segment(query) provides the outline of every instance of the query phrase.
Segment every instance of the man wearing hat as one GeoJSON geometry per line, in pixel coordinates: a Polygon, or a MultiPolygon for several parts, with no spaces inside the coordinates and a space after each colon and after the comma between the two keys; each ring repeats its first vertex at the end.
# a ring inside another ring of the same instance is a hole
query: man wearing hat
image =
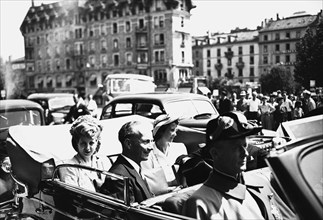
{"type": "Polygon", "coordinates": [[[248,104],[248,100],[246,98],[246,92],[242,90],[240,93],[240,98],[237,103],[237,110],[243,112],[244,114],[247,110],[248,104]]]}
{"type": "Polygon", "coordinates": [[[281,219],[281,212],[275,207],[275,202],[268,185],[268,181],[256,175],[248,174],[243,174],[246,169],[248,155],[246,137],[260,132],[262,128],[249,123],[244,115],[239,112],[228,112],[219,117],[208,122],[206,133],[206,148],[208,148],[213,160],[213,169],[208,178],[203,184],[186,202],[182,213],[187,216],[199,219],[281,219]]]}
{"type": "Polygon", "coordinates": [[[227,92],[226,91],[222,91],[220,96],[219,105],[219,110],[218,108],[220,115],[226,112],[234,110],[233,109],[233,105],[231,101],[227,96],[227,92]]]}
{"type": "Polygon", "coordinates": [[[303,93],[304,101],[303,106],[303,110],[305,115],[312,110],[314,110],[316,108],[316,104],[314,100],[313,99],[312,97],[311,99],[311,92],[307,90],[304,90],[303,93]]]}

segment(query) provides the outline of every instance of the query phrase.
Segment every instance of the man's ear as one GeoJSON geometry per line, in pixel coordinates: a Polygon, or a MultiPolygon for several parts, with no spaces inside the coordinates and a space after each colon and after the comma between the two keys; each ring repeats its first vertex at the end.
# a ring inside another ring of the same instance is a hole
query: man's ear
{"type": "Polygon", "coordinates": [[[131,140],[128,138],[127,137],[124,141],[124,145],[127,149],[128,150],[132,149],[131,148],[131,144],[132,146],[131,140]]]}

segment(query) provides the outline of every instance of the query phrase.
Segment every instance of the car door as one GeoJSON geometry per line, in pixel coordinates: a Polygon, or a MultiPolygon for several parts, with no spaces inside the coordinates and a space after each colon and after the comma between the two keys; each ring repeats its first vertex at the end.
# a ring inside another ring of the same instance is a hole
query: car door
{"type": "Polygon", "coordinates": [[[269,166],[273,172],[274,176],[273,183],[279,183],[277,184],[272,184],[280,187],[278,191],[283,190],[282,198],[286,197],[298,215],[299,219],[322,219],[323,213],[323,154],[323,135],[322,134],[306,138],[293,142],[282,149],[278,149],[281,151],[287,151],[282,153],[276,152],[271,154],[271,155],[267,160],[269,166]]]}

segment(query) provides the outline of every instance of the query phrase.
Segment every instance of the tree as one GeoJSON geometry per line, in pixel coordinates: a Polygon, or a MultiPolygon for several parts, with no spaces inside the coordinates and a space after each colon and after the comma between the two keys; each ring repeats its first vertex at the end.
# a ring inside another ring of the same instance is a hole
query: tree
{"type": "Polygon", "coordinates": [[[317,87],[323,86],[323,79],[322,75],[323,67],[323,43],[322,45],[323,39],[323,23],[321,20],[315,29],[308,28],[304,36],[296,45],[296,49],[297,53],[296,55],[295,74],[294,76],[296,81],[306,88],[309,88],[310,84],[310,80],[315,80],[317,87]]]}
{"type": "Polygon", "coordinates": [[[295,87],[296,85],[294,81],[294,78],[291,72],[286,70],[287,69],[282,66],[273,66],[275,67],[271,68],[270,73],[261,75],[259,82],[261,83],[262,93],[270,93],[274,91],[280,90],[284,90],[290,93],[294,93],[295,87]]]}

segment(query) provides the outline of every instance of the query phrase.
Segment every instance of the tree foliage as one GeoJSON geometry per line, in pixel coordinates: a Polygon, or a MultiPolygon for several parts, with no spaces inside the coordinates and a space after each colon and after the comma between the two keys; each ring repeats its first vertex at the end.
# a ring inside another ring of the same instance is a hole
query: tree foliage
{"type": "Polygon", "coordinates": [[[310,80],[316,80],[316,86],[323,86],[323,74],[322,76],[323,70],[323,22],[321,21],[314,29],[308,28],[304,36],[296,45],[296,49],[297,53],[296,55],[295,74],[294,76],[296,81],[304,87],[309,89],[310,84],[310,80]]]}
{"type": "Polygon", "coordinates": [[[295,85],[294,78],[291,72],[286,70],[283,66],[273,66],[275,67],[271,68],[270,73],[261,75],[259,82],[261,83],[262,93],[270,93],[274,91],[280,90],[284,90],[288,92],[294,92],[296,84],[295,85]]]}

